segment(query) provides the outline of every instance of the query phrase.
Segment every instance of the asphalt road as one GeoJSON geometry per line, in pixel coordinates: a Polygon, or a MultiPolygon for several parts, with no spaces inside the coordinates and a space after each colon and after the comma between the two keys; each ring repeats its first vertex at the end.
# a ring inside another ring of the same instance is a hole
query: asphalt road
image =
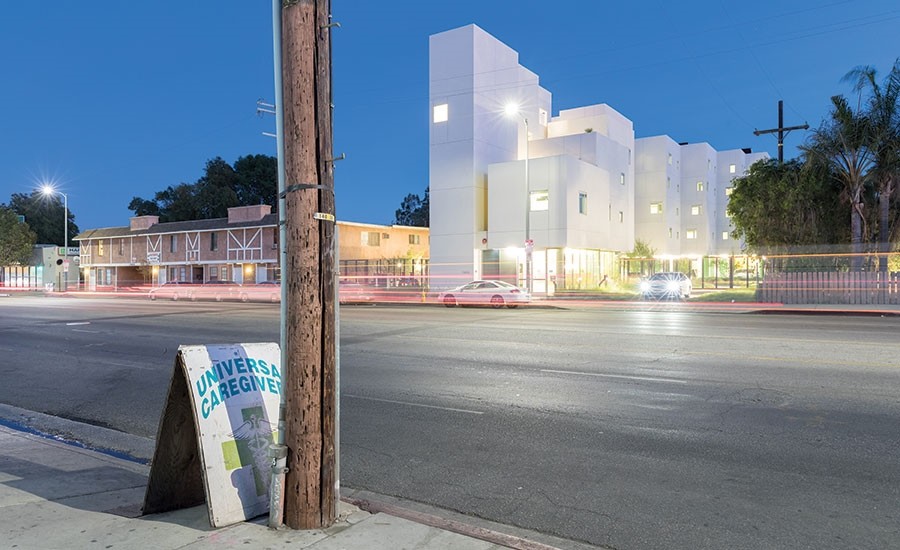
{"type": "MultiPolygon", "coordinates": [[[[497,521],[617,549],[690,548],[900,548],[900,318],[834,316],[777,316],[683,312],[678,306],[649,311],[580,308],[507,310],[358,306],[341,310],[341,476],[343,485],[428,503],[497,521]]],[[[0,299],[0,403],[154,438],[178,344],[278,340],[277,306],[261,304],[212,304],[18,297],[0,299]]]]}

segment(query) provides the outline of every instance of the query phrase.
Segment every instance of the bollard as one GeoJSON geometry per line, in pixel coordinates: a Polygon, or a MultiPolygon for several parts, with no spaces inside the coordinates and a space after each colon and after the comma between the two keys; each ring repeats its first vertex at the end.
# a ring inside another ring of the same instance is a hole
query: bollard
{"type": "Polygon", "coordinates": [[[287,446],[281,445],[273,444],[269,446],[269,456],[271,459],[271,473],[270,494],[268,527],[274,529],[278,529],[282,527],[284,523],[284,499],[285,475],[289,469],[286,466],[287,450],[287,446]]]}

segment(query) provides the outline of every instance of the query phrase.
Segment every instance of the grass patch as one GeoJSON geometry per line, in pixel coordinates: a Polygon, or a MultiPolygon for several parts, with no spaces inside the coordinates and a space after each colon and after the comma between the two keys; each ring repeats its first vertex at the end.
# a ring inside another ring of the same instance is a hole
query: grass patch
{"type": "Polygon", "coordinates": [[[730,289],[728,290],[707,292],[696,294],[688,300],[692,302],[752,302],[756,301],[755,294],[755,289],[730,289]]]}

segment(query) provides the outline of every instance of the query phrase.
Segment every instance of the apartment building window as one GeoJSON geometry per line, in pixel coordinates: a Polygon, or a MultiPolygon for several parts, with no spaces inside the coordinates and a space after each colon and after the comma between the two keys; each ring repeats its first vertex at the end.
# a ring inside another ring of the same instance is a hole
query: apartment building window
{"type": "Polygon", "coordinates": [[[611,204],[608,204],[608,220],[610,221],[612,220],[611,209],[611,204]]]}
{"type": "Polygon", "coordinates": [[[539,124],[545,127],[548,123],[548,113],[547,111],[543,109],[539,109],[539,124]]]}
{"type": "Polygon", "coordinates": [[[667,163],[670,165],[674,164],[673,163],[673,157],[671,153],[668,154],[667,163]]]}
{"type": "Polygon", "coordinates": [[[420,235],[414,234],[410,234],[409,237],[409,244],[416,245],[420,244],[420,235]]]}
{"type": "Polygon", "coordinates": [[[725,190],[725,195],[727,196],[731,196],[733,192],[734,188],[732,187],[727,187],[725,190]]]}
{"type": "Polygon", "coordinates": [[[691,240],[697,239],[697,230],[695,229],[690,229],[686,231],[686,239],[691,240]]]}
{"type": "Polygon", "coordinates": [[[704,188],[704,182],[702,181],[698,181],[696,185],[696,188],[698,192],[702,192],[704,188]]]}
{"type": "Polygon", "coordinates": [[[724,231],[723,233],[722,231],[722,240],[729,240],[730,238],[730,234],[728,231],[724,231]]]}
{"type": "Polygon", "coordinates": [[[650,206],[650,213],[651,215],[660,214],[663,212],[663,203],[659,202],[655,202],[657,203],[651,203],[650,206]]]}
{"type": "Polygon", "coordinates": [[[98,241],[98,256],[104,256],[104,244],[102,240],[98,241]]]}
{"type": "Polygon", "coordinates": [[[624,173],[620,173],[620,183],[621,185],[625,185],[625,175],[624,173]]]}
{"type": "Polygon", "coordinates": [[[736,172],[736,165],[734,164],[730,164],[729,167],[729,173],[731,174],[735,174],[736,172]]]}
{"type": "Polygon", "coordinates": [[[448,104],[445,103],[443,104],[434,105],[433,110],[433,123],[437,123],[446,122],[448,119],[448,104]]]}
{"type": "Polygon", "coordinates": [[[671,182],[671,177],[667,177],[667,186],[666,184],[667,189],[670,188],[671,182]]]}
{"type": "Polygon", "coordinates": [[[631,165],[632,163],[632,151],[629,147],[628,149],[628,165],[631,165]]]}
{"type": "Polygon", "coordinates": [[[123,238],[119,240],[119,246],[118,253],[120,256],[124,256],[124,249],[125,239],[123,238]]]}
{"type": "Polygon", "coordinates": [[[668,237],[671,239],[673,235],[673,229],[670,227],[668,230],[668,237]]]}
{"type": "Polygon", "coordinates": [[[218,234],[214,232],[210,234],[210,251],[216,251],[218,248],[218,234]]]}
{"type": "Polygon", "coordinates": [[[624,213],[623,211],[619,211],[618,213],[619,223],[624,223],[624,213]]]}
{"type": "Polygon", "coordinates": [[[381,236],[380,232],[361,232],[361,246],[380,246],[380,240],[381,236]]]}
{"type": "Polygon", "coordinates": [[[699,216],[701,213],[702,208],[701,205],[692,205],[691,208],[691,215],[694,216],[699,216]]]}
{"type": "Polygon", "coordinates": [[[587,215],[587,194],[583,192],[579,192],[578,203],[579,214],[587,215]]]}
{"type": "Polygon", "coordinates": [[[170,235],[170,252],[177,252],[177,235],[170,235]]]}
{"type": "Polygon", "coordinates": [[[530,207],[531,211],[545,211],[549,209],[549,193],[546,189],[541,191],[532,191],[530,194],[530,207]]]}
{"type": "Polygon", "coordinates": [[[676,208],[676,217],[679,216],[680,216],[680,208],[676,208]]]}

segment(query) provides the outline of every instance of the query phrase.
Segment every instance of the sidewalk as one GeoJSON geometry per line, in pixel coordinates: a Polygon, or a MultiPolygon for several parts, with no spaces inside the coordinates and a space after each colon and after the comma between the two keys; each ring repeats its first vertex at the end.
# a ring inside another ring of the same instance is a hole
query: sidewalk
{"type": "MultiPolygon", "coordinates": [[[[156,515],[139,516],[150,467],[0,425],[0,547],[23,549],[66,549],[96,548],[133,549],[282,548],[324,550],[356,549],[377,550],[480,550],[506,548],[529,550],[548,550],[556,547],[404,508],[388,503],[372,503],[362,497],[348,499],[367,507],[372,513],[346,502],[340,502],[338,522],[325,530],[272,530],[266,526],[267,517],[218,529],[210,528],[205,505],[156,515]]],[[[588,548],[578,543],[559,545],[572,548],[588,548]]]]}

